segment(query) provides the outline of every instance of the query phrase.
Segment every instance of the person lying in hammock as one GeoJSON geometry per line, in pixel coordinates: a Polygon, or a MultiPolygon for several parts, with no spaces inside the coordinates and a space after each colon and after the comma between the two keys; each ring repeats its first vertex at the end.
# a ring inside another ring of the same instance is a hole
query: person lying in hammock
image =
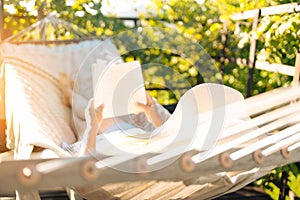
{"type": "Polygon", "coordinates": [[[109,133],[119,129],[126,130],[137,127],[146,127],[146,129],[151,125],[156,128],[162,125],[169,117],[170,113],[154,100],[148,92],[146,92],[146,98],[147,102],[146,104],[138,103],[136,105],[142,112],[138,114],[127,116],[108,118],[102,118],[103,109],[105,109],[105,105],[101,105],[94,109],[94,99],[92,98],[88,100],[73,90],[73,82],[67,74],[61,73],[60,76],[60,85],[62,93],[62,101],[71,108],[75,108],[74,102],[81,102],[81,105],[88,105],[86,106],[80,106],[79,110],[83,113],[82,117],[85,123],[85,129],[81,137],[78,138],[79,142],[70,145],[63,143],[63,148],[68,151],[77,155],[84,155],[95,150],[96,148],[96,139],[97,135],[105,133],[109,133]],[[75,101],[71,98],[75,98],[78,100],[75,101]]]}

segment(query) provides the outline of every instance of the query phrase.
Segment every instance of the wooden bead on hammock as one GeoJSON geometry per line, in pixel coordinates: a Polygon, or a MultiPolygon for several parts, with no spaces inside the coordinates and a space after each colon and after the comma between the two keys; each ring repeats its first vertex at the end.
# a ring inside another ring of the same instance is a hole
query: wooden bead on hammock
{"type": "Polygon", "coordinates": [[[230,157],[230,153],[228,152],[224,152],[220,155],[219,159],[220,163],[223,168],[227,169],[231,167],[232,167],[233,163],[233,161],[230,157]]]}
{"type": "Polygon", "coordinates": [[[291,157],[291,153],[290,150],[289,152],[287,148],[283,148],[280,150],[282,157],[283,155],[283,158],[287,159],[291,157]]]}
{"type": "Polygon", "coordinates": [[[26,187],[31,187],[37,185],[41,178],[41,174],[37,171],[34,164],[28,164],[24,166],[19,168],[16,172],[17,179],[19,182],[21,184],[26,187]]]}
{"type": "Polygon", "coordinates": [[[193,162],[192,157],[198,153],[200,152],[187,152],[183,154],[180,159],[179,162],[181,169],[185,172],[191,172],[195,169],[196,165],[194,161],[193,162]]]}
{"type": "Polygon", "coordinates": [[[264,156],[262,154],[261,150],[257,150],[253,152],[252,155],[252,156],[254,160],[257,164],[261,164],[264,160],[264,156]]]}
{"type": "Polygon", "coordinates": [[[96,161],[93,159],[87,159],[89,160],[84,160],[81,164],[80,170],[80,174],[85,180],[89,181],[94,180],[99,176],[100,172],[100,171],[96,166],[96,161]]]}
{"type": "Polygon", "coordinates": [[[136,169],[137,173],[139,173],[141,175],[147,175],[149,172],[149,166],[148,168],[147,163],[148,157],[142,156],[144,157],[137,158],[136,161],[136,169]]]}

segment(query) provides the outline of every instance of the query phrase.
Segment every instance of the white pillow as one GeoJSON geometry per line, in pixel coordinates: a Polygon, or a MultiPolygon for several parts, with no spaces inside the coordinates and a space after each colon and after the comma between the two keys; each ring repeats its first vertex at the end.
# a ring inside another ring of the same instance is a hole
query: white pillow
{"type": "MultiPolygon", "coordinates": [[[[41,146],[45,148],[49,148],[60,153],[60,143],[63,141],[70,143],[74,142],[76,138],[70,126],[70,109],[63,105],[60,97],[61,93],[58,87],[58,79],[59,73],[64,72],[71,75],[78,71],[79,66],[86,56],[93,48],[102,41],[96,40],[94,41],[88,41],[75,44],[56,46],[33,45],[31,44],[17,45],[5,43],[1,45],[1,55],[6,63],[5,78],[5,87],[6,111],[8,142],[9,147],[15,150],[19,158],[27,158],[30,154],[32,149],[32,145],[41,146]]],[[[90,82],[90,88],[92,83],[90,82]]]]}

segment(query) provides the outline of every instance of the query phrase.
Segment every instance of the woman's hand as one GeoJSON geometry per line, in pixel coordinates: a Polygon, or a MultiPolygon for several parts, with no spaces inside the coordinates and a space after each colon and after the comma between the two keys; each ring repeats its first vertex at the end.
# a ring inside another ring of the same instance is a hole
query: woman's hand
{"type": "Polygon", "coordinates": [[[146,98],[147,102],[146,105],[142,103],[139,103],[139,102],[136,104],[138,108],[142,110],[145,113],[147,117],[155,127],[157,127],[161,126],[164,122],[160,116],[157,109],[156,104],[152,97],[151,96],[147,91],[146,93],[146,98]]]}
{"type": "Polygon", "coordinates": [[[86,119],[89,118],[89,122],[92,127],[95,127],[100,125],[103,119],[103,115],[102,117],[104,106],[103,104],[99,106],[96,109],[94,106],[94,99],[91,99],[88,103],[87,107],[85,111],[86,119]]]}
{"type": "Polygon", "coordinates": [[[96,108],[94,108],[94,99],[90,99],[90,100],[85,111],[85,114],[87,126],[85,132],[83,136],[83,145],[81,149],[80,150],[79,155],[85,155],[92,151],[94,151],[96,148],[96,137],[98,133],[99,128],[102,123],[103,119],[102,115],[104,106],[103,104],[96,108]]]}

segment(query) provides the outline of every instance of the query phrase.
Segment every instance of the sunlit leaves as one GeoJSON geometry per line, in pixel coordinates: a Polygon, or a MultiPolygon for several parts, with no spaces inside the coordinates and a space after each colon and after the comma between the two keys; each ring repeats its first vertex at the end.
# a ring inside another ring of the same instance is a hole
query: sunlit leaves
{"type": "MultiPolygon", "coordinates": [[[[203,81],[199,73],[199,66],[213,67],[213,66],[208,57],[200,46],[192,41],[188,40],[183,35],[178,33],[177,29],[165,27],[163,28],[154,27],[152,28],[145,28],[129,30],[121,34],[116,35],[113,39],[125,61],[139,60],[142,64],[147,89],[154,92],[153,93],[160,103],[164,104],[168,102],[176,103],[180,97],[186,90],[203,81]],[[155,87],[157,92],[152,91],[155,87]],[[168,98],[166,99],[166,94],[168,94],[168,98]]],[[[216,69],[209,69],[201,68],[202,71],[216,71],[216,69]]],[[[214,73],[206,73],[206,78],[216,74],[214,73]]]]}
{"type": "Polygon", "coordinates": [[[260,49],[259,57],[263,57],[266,61],[273,62],[278,62],[289,65],[294,65],[295,61],[295,57],[296,53],[299,48],[299,41],[300,33],[299,29],[300,25],[300,13],[296,13],[294,14],[290,14],[279,17],[277,16],[271,17],[263,26],[267,26],[270,28],[264,30],[262,27],[261,30],[265,33],[261,35],[260,41],[264,42],[264,48],[260,49]],[[265,55],[267,52],[267,56],[265,55]]]}
{"type": "MultiPolygon", "coordinates": [[[[26,27],[35,22],[40,18],[37,17],[43,17],[55,11],[59,14],[60,18],[75,24],[87,30],[90,34],[99,35],[112,35],[116,32],[126,29],[126,27],[121,20],[109,18],[105,16],[101,13],[101,1],[97,0],[92,1],[88,0],[65,1],[59,0],[49,0],[45,1],[35,0],[25,1],[9,0],[5,0],[5,10],[7,14],[9,10],[13,15],[7,15],[5,19],[5,37],[10,35],[15,34],[26,27]],[[24,24],[24,20],[26,21],[24,24]],[[11,11],[16,10],[13,12],[11,11]]],[[[70,40],[73,36],[69,37],[70,40]]]]}

